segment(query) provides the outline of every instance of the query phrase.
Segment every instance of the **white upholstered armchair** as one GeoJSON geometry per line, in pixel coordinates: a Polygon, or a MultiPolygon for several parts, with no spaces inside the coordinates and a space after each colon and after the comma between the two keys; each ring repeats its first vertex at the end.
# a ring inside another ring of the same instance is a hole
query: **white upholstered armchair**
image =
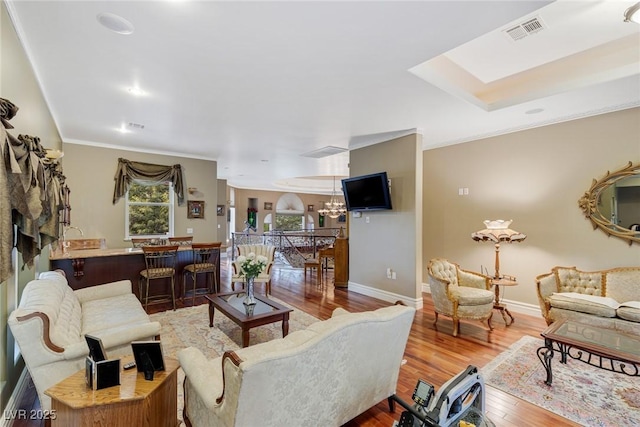
{"type": "MultiPolygon", "coordinates": [[[[237,249],[236,258],[241,255],[246,257],[249,253],[253,253],[257,256],[261,255],[267,258],[268,262],[260,274],[255,278],[254,283],[265,283],[265,293],[266,295],[270,294],[272,268],[275,257],[275,247],[267,245],[237,245],[237,249]]],[[[231,283],[232,289],[235,290],[235,283],[242,283],[243,287],[246,280],[244,276],[240,275],[241,271],[241,267],[235,260],[232,265],[233,269],[231,283]]]]}
{"type": "Polygon", "coordinates": [[[490,277],[481,274],[461,269],[458,264],[452,263],[442,258],[435,258],[430,260],[428,266],[429,282],[435,310],[435,319],[434,326],[437,322],[439,314],[453,318],[453,336],[457,336],[459,331],[459,319],[465,319],[479,320],[487,325],[490,333],[492,331],[491,318],[493,310],[494,293],[490,290],[491,286],[490,277]]]}

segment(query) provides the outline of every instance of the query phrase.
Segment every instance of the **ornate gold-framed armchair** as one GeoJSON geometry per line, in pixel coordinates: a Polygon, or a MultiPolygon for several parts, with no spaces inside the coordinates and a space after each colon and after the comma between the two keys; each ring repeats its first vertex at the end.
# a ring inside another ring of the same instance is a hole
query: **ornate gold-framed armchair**
{"type": "Polygon", "coordinates": [[[491,323],[491,317],[493,313],[494,294],[491,290],[491,278],[485,275],[461,269],[459,265],[442,258],[434,258],[429,261],[428,266],[429,282],[435,310],[435,317],[434,326],[437,322],[439,314],[453,318],[453,336],[457,336],[459,332],[459,319],[465,319],[478,320],[487,326],[490,334],[493,329],[491,323]]]}
{"type": "MultiPolygon", "coordinates": [[[[256,256],[261,255],[267,258],[268,262],[260,274],[254,279],[254,283],[265,283],[265,295],[269,295],[271,291],[271,273],[275,257],[275,246],[265,245],[236,245],[237,250],[236,257],[241,255],[245,256],[253,252],[256,256]]],[[[241,283],[243,287],[246,280],[244,276],[240,275],[241,268],[236,259],[232,264],[232,275],[231,282],[232,290],[235,290],[235,283],[241,283]]]]}

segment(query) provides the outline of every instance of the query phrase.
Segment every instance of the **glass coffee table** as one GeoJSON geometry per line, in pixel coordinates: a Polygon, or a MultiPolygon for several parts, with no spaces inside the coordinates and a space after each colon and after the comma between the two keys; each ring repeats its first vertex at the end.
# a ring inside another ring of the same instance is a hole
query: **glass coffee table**
{"type": "Polygon", "coordinates": [[[249,330],[255,327],[277,322],[282,320],[282,332],[284,337],[288,334],[289,324],[289,314],[294,310],[265,297],[255,295],[256,304],[252,307],[248,307],[243,304],[246,293],[243,291],[239,292],[233,292],[204,295],[209,304],[209,326],[213,327],[214,310],[217,309],[242,328],[242,346],[246,348],[249,344],[249,330]]]}
{"type": "Polygon", "coordinates": [[[613,329],[585,324],[571,320],[563,319],[553,323],[541,334],[545,341],[545,345],[537,350],[537,354],[547,373],[546,384],[552,385],[552,373],[551,362],[556,351],[560,352],[560,363],[567,363],[567,357],[610,371],[625,374],[629,376],[640,376],[640,337],[629,335],[613,329]]]}

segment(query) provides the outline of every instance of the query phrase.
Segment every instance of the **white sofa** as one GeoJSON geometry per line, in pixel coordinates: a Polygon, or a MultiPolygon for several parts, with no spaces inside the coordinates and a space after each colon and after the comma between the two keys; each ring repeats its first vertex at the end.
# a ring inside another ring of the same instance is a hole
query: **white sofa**
{"type": "Polygon", "coordinates": [[[51,401],[44,391],[70,375],[84,368],[84,362],[89,350],[83,335],[90,334],[101,339],[108,357],[115,358],[131,353],[130,341],[154,339],[159,337],[161,325],[157,322],[151,322],[139,301],[132,292],[131,284],[128,280],[99,285],[74,291],[69,286],[63,273],[56,270],[39,274],[39,278],[28,283],[23,291],[19,307],[10,314],[8,324],[35,385],[43,409],[50,409],[51,401]]]}
{"type": "Polygon", "coordinates": [[[306,329],[291,333],[287,337],[229,352],[216,359],[208,359],[197,349],[192,347],[179,351],[178,357],[185,374],[185,421],[191,426],[339,426],[394,394],[406,344],[416,309],[400,305],[396,305],[368,312],[350,313],[337,308],[330,319],[314,323],[306,329]]]}
{"type": "Polygon", "coordinates": [[[574,267],[553,267],[551,272],[536,277],[538,299],[542,314],[548,324],[563,318],[571,319],[598,326],[607,327],[635,335],[640,335],[640,267],[623,267],[600,271],[588,272],[581,271],[574,267]]]}

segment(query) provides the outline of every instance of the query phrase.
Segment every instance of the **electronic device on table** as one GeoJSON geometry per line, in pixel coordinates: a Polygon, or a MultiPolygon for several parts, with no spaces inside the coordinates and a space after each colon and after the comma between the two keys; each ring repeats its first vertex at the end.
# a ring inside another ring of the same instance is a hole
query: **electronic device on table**
{"type": "Polygon", "coordinates": [[[120,359],[109,360],[102,342],[100,338],[90,335],[85,335],[85,339],[89,350],[89,355],[85,360],[85,378],[87,386],[93,390],[97,390],[121,384],[120,383],[120,359]]]}
{"type": "Polygon", "coordinates": [[[493,425],[489,420],[484,417],[484,380],[476,367],[469,365],[468,367],[445,383],[434,396],[434,387],[422,379],[418,380],[412,398],[415,403],[411,406],[395,395],[391,397],[405,408],[398,422],[394,422],[394,427],[447,427],[460,425],[461,421],[470,422],[478,427],[482,426],[493,425]]]}

